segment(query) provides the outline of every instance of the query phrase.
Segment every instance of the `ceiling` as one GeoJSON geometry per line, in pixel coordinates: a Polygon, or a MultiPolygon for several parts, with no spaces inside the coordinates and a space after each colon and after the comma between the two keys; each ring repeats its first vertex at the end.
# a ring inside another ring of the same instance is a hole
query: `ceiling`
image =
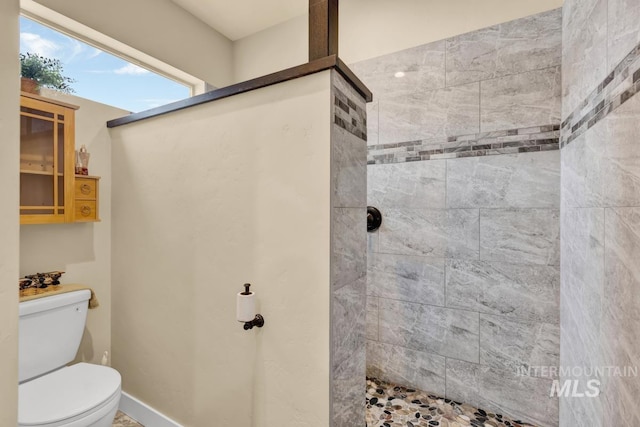
{"type": "Polygon", "coordinates": [[[308,12],[308,0],[175,0],[171,0],[233,41],[237,40],[306,13],[308,12]]]}

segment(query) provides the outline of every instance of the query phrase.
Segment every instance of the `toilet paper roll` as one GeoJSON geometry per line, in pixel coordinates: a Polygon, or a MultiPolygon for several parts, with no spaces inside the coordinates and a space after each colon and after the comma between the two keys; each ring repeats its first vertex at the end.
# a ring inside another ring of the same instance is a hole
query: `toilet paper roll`
{"type": "Polygon", "coordinates": [[[255,317],[256,313],[255,293],[252,292],[246,296],[241,293],[237,293],[237,320],[240,322],[248,322],[252,321],[255,317]]]}

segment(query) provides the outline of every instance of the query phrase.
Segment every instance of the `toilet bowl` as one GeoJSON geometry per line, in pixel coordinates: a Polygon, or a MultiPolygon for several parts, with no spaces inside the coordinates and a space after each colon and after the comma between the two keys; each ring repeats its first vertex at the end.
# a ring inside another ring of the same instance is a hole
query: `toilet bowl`
{"type": "Polygon", "coordinates": [[[85,327],[90,291],[77,291],[20,303],[19,338],[19,400],[18,427],[111,427],[117,411],[121,394],[121,376],[116,370],[109,367],[84,363],[65,366],[74,359],[85,327]]]}
{"type": "Polygon", "coordinates": [[[121,378],[118,372],[111,368],[83,363],[63,368],[54,372],[19,385],[19,427],[35,426],[42,427],[110,427],[117,411],[121,393],[121,378]]]}

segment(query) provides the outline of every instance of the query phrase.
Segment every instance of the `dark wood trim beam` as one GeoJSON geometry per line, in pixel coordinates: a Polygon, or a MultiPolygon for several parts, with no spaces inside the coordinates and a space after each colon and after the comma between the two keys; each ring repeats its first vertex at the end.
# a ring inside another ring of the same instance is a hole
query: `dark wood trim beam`
{"type": "Polygon", "coordinates": [[[338,55],[338,0],[309,0],[309,62],[328,56],[338,55]]]}
{"type": "Polygon", "coordinates": [[[372,94],[369,90],[337,56],[333,55],[281,71],[209,92],[152,109],[115,119],[107,122],[107,127],[111,128],[158,116],[232,96],[295,79],[326,70],[336,69],[369,103],[372,99],[372,94]]]}

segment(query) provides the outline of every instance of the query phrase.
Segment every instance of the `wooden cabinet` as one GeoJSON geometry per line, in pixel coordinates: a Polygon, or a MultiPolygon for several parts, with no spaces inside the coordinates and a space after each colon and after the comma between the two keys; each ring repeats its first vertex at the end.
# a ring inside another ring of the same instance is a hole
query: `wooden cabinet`
{"type": "Polygon", "coordinates": [[[87,189],[80,184],[76,185],[75,166],[75,112],[79,107],[32,94],[22,92],[20,114],[20,224],[39,224],[66,223],[80,221],[97,221],[98,181],[96,177],[82,177],[83,183],[91,187],[91,194],[85,195],[82,191],[87,189]],[[76,205],[77,200],[91,202],[89,208],[93,211],[88,215],[82,215],[88,208],[80,207],[80,217],[76,205]]]}

